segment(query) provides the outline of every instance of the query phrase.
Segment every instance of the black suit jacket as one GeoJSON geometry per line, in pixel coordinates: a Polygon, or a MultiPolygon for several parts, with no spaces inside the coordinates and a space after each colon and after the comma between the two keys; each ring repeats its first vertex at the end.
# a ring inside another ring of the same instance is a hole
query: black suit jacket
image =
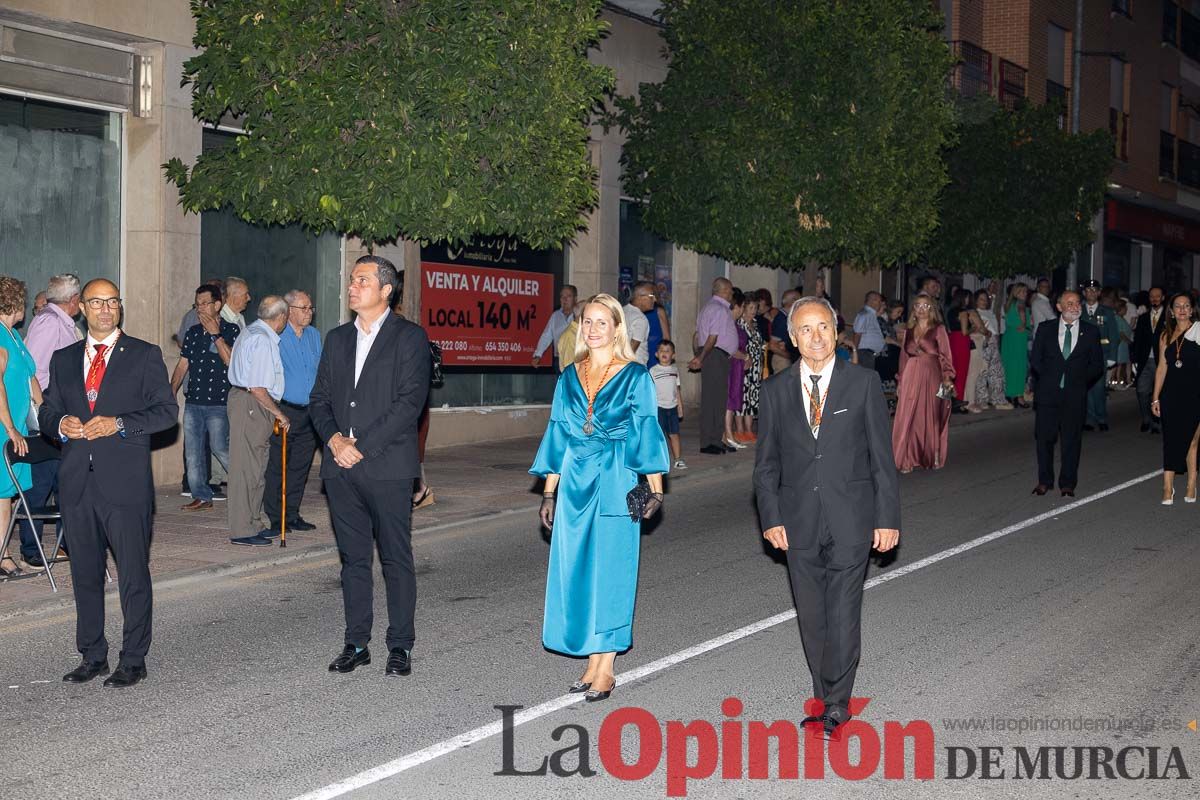
{"type": "Polygon", "coordinates": [[[889,414],[877,372],[838,359],[831,375],[818,438],[813,439],[801,394],[800,362],[765,382],[762,387],[754,480],[762,529],[785,525],[790,548],[807,549],[819,544],[819,518],[828,528],[836,545],[869,546],[875,528],[900,529],[900,505],[897,473],[892,450],[889,414]]]}
{"type": "Polygon", "coordinates": [[[1151,312],[1149,308],[1137,318],[1134,333],[1134,339],[1130,349],[1131,361],[1139,375],[1156,346],[1165,327],[1168,315],[1168,310],[1164,305],[1160,310],[1157,326],[1151,327],[1151,312]]]}
{"type": "Polygon", "coordinates": [[[86,395],[84,369],[85,340],[56,351],[51,357],[48,387],[38,416],[41,429],[46,436],[56,437],[62,417],[75,416],[85,423],[94,416],[121,417],[127,436],[114,435],[91,441],[85,439],[69,440],[63,444],[63,453],[58,475],[60,504],[75,503],[81,498],[91,464],[96,482],[105,499],[115,505],[153,504],[154,490],[150,453],[150,436],[177,425],[178,405],[170,386],[160,347],[123,333],[115,342],[98,395],[94,412],[89,409],[86,395]]]}
{"type": "Polygon", "coordinates": [[[1098,327],[1081,319],[1076,325],[1078,332],[1069,359],[1064,359],[1058,341],[1058,319],[1044,321],[1036,330],[1030,363],[1034,379],[1035,405],[1085,406],[1088,388],[1102,377],[1105,371],[1105,360],[1098,327]],[[1065,382],[1061,390],[1059,385],[1065,374],[1065,382]]]}
{"type": "MultiPolygon", "coordinates": [[[[422,328],[387,311],[388,317],[381,327],[366,359],[357,386],[354,377],[357,332],[355,322],[346,323],[332,330],[327,336],[310,399],[310,416],[317,432],[326,443],[338,432],[348,437],[353,427],[358,448],[365,458],[351,470],[365,470],[366,476],[376,480],[410,480],[420,476],[416,429],[427,402],[432,362],[428,338],[422,328]]],[[[327,449],[321,465],[321,478],[332,478],[343,472],[327,449]]]]}

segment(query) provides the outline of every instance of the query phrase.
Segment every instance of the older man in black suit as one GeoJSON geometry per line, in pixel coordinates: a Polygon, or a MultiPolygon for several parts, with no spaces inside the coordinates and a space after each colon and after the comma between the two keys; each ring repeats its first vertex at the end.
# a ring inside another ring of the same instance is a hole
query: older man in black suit
{"type": "Polygon", "coordinates": [[[117,670],[103,684],[110,687],[130,687],[146,677],[145,658],[151,642],[152,590],[148,565],[154,496],[149,435],[172,428],[177,422],[178,407],[169,383],[161,351],[157,346],[124,334],[118,326],[122,302],[116,284],[100,279],[85,284],[80,296],[89,331],[85,340],[56,351],[50,361],[49,384],[38,418],[43,433],[57,432],[64,445],[59,475],[59,501],[71,545],[70,564],[77,615],[76,640],[84,661],[62,680],[80,684],[108,672],[108,643],[104,633],[104,580],[106,549],[111,549],[119,572],[120,601],[124,618],[123,645],[117,670]]]}
{"type": "Polygon", "coordinates": [[[417,449],[418,424],[426,403],[432,363],[428,338],[422,328],[390,312],[390,301],[398,286],[398,272],[386,258],[365,255],[356,262],[348,287],[349,306],[358,318],[331,331],[326,339],[309,405],[310,417],[326,448],[321,469],[342,564],[341,575],[346,622],[344,651],[329,665],[330,671],[346,673],[371,662],[367,646],[371,637],[373,600],[372,572],[374,547],[378,545],[386,592],[389,618],[387,675],[407,675],[411,670],[416,592],[411,540],[411,486],[421,472],[417,449]]]}
{"type": "Polygon", "coordinates": [[[786,551],[793,594],[815,697],[824,704],[822,716],[805,718],[805,724],[819,721],[830,738],[850,716],[849,703],[860,655],[861,603],[870,549],[891,550],[899,539],[900,509],[897,474],[892,453],[888,410],[877,373],[835,358],[837,322],[835,310],[823,299],[805,296],[788,311],[789,336],[801,354],[800,362],[763,383],[754,481],[763,535],[773,546],[786,551]]]}
{"type": "Polygon", "coordinates": [[[1151,397],[1153,393],[1158,344],[1168,318],[1164,308],[1165,291],[1157,285],[1148,291],[1148,308],[1137,319],[1130,354],[1136,377],[1136,391],[1141,419],[1141,432],[1160,433],[1159,419],[1151,413],[1151,397]]]}
{"type": "Polygon", "coordinates": [[[1062,496],[1074,497],[1089,388],[1104,376],[1105,364],[1099,328],[1081,319],[1082,304],[1079,292],[1069,290],[1062,293],[1057,304],[1059,318],[1042,322],[1036,330],[1030,360],[1034,383],[1035,430],[1039,475],[1033,494],[1043,496],[1055,485],[1054,454],[1056,442],[1061,436],[1062,457],[1058,480],[1062,496]]]}

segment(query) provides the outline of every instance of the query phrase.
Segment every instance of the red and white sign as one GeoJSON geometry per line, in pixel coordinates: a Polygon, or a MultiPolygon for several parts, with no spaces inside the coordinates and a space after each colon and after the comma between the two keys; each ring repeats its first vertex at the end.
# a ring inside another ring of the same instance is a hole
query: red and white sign
{"type": "Polygon", "coordinates": [[[1176,246],[1181,249],[1200,252],[1200,225],[1193,221],[1147,208],[1119,202],[1111,199],[1107,203],[1107,212],[1105,216],[1106,229],[1176,246]]]}
{"type": "Polygon", "coordinates": [[[554,308],[554,276],[550,274],[426,262],[422,262],[421,304],[423,325],[429,337],[441,346],[444,365],[529,366],[534,355],[533,350],[554,308]]]}

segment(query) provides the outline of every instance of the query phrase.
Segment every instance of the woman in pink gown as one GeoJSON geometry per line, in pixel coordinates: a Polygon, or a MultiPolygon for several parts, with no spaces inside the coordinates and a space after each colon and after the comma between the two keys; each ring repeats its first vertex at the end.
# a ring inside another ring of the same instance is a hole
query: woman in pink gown
{"type": "Polygon", "coordinates": [[[893,425],[893,451],[897,468],[904,474],[917,467],[939,469],[945,465],[948,451],[948,432],[955,375],[949,338],[936,303],[928,294],[921,293],[914,299],[908,325],[900,331],[900,354],[896,412],[893,425]],[[948,386],[947,400],[936,396],[941,386],[948,386]]]}

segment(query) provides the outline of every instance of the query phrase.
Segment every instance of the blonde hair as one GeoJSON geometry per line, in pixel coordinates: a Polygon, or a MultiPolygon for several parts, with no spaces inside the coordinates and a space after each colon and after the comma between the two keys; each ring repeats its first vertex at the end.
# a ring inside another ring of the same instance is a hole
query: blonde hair
{"type": "Polygon", "coordinates": [[[929,319],[931,327],[944,324],[942,314],[937,302],[932,296],[925,292],[920,292],[914,298],[911,304],[909,320],[906,324],[907,329],[914,329],[918,322],[916,311],[916,305],[923,301],[928,303],[929,307],[929,319]]]}
{"type": "Polygon", "coordinates": [[[624,361],[636,361],[636,354],[631,346],[622,305],[612,296],[605,293],[599,293],[589,298],[580,305],[579,317],[581,330],[577,337],[574,358],[575,363],[581,362],[589,356],[590,350],[587,346],[585,338],[582,334],[582,317],[586,313],[588,305],[597,304],[606,308],[612,317],[615,326],[614,349],[614,358],[624,361]]]}

